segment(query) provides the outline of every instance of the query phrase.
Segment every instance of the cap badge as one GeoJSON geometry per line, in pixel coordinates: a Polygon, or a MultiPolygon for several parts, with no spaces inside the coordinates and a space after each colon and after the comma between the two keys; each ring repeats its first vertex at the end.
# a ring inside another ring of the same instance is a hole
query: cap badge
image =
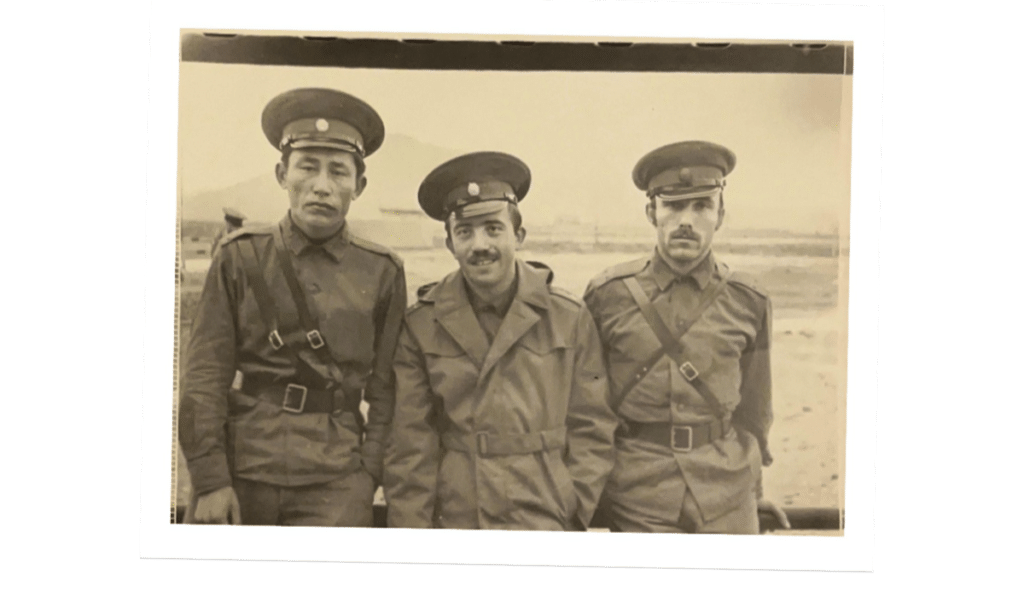
{"type": "Polygon", "coordinates": [[[470,182],[467,187],[467,191],[469,195],[474,197],[479,196],[480,192],[480,186],[476,183],[470,182]]]}
{"type": "Polygon", "coordinates": [[[326,132],[329,128],[329,122],[325,119],[321,118],[316,120],[315,125],[316,129],[320,132],[326,132]]]}
{"type": "Polygon", "coordinates": [[[690,183],[692,180],[692,173],[690,169],[686,168],[682,168],[679,172],[679,178],[682,182],[686,183],[690,183]]]}

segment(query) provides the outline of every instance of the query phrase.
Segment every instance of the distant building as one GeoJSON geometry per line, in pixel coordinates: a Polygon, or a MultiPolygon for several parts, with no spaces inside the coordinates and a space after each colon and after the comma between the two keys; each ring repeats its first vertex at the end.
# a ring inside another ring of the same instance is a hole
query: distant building
{"type": "Polygon", "coordinates": [[[429,248],[443,245],[444,235],[443,226],[428,217],[420,210],[389,208],[380,207],[380,218],[361,219],[357,218],[350,219],[353,233],[364,238],[394,249],[429,248]]]}

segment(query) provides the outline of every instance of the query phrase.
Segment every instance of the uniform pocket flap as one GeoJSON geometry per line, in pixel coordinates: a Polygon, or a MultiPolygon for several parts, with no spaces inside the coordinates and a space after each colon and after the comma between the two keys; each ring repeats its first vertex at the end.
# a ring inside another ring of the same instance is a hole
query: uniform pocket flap
{"type": "Polygon", "coordinates": [[[542,332],[536,335],[528,335],[523,337],[519,342],[522,347],[534,353],[541,355],[549,354],[567,348],[568,345],[563,336],[558,332],[542,332]]]}

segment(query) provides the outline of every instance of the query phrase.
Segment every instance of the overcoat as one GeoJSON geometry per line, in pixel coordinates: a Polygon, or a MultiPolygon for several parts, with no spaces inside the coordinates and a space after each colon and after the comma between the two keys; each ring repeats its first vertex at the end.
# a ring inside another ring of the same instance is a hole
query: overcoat
{"type": "Polygon", "coordinates": [[[583,528],[589,523],[612,465],[615,418],[608,405],[606,373],[596,326],[581,300],[547,284],[547,272],[517,260],[517,291],[491,344],[473,312],[462,272],[454,271],[429,290],[408,310],[395,355],[396,406],[385,458],[385,488],[389,527],[406,527],[559,530],[583,528]]]}

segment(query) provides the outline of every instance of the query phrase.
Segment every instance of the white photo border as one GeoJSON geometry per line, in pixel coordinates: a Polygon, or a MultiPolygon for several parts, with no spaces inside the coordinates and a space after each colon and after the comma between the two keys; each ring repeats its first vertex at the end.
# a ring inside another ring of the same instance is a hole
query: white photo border
{"type": "MultiPolygon", "coordinates": [[[[205,2],[153,3],[151,18],[145,270],[146,274],[140,532],[140,556],[158,558],[625,567],[871,571],[874,535],[876,413],[879,405],[877,379],[881,165],[882,11],[878,7],[601,2],[506,2],[501,20],[471,18],[481,14],[477,2],[384,3],[341,14],[338,3],[305,2],[303,12],[284,12],[280,2],[246,3],[244,9],[205,2]],[[850,283],[845,482],[845,535],[841,537],[797,536],[646,535],[599,533],[483,532],[436,530],[181,526],[170,523],[174,336],[174,276],[178,133],[178,78],[181,29],[200,27],[215,30],[266,30],[296,32],[401,32],[427,39],[431,33],[554,36],[788,41],[853,41],[854,51],[850,283]]],[[[498,13],[501,3],[491,3],[488,13],[498,13]]]]}

